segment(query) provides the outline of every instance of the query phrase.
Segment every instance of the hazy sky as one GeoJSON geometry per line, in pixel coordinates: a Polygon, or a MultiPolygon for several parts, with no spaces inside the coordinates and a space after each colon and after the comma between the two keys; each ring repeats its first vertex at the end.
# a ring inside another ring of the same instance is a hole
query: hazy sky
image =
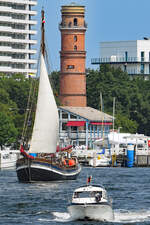
{"type": "MultiPolygon", "coordinates": [[[[61,6],[74,2],[85,6],[86,11],[85,14],[85,19],[88,25],[86,36],[86,50],[87,52],[86,67],[96,69],[97,66],[91,65],[91,58],[95,58],[99,57],[100,42],[104,41],[135,40],[143,39],[143,37],[150,37],[150,0],[72,0],[37,0],[38,4],[36,8],[38,12],[37,18],[38,20],[38,33],[40,33],[40,21],[42,5],[43,7],[44,5],[46,25],[45,23],[46,34],[46,38],[48,46],[48,50],[50,61],[51,71],[60,69],[60,57],[59,53],[61,45],[60,41],[60,32],[57,25],[61,22],[61,6]]],[[[40,39],[38,35],[38,40],[40,39]]]]}

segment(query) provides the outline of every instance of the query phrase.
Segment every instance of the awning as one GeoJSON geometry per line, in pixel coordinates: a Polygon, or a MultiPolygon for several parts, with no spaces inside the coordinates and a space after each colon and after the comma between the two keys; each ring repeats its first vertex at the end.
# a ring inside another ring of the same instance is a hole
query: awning
{"type": "Polygon", "coordinates": [[[89,124],[96,125],[112,125],[112,122],[92,122],[89,124]]]}
{"type": "Polygon", "coordinates": [[[84,126],[85,125],[85,121],[68,121],[66,125],[67,126],[77,126],[75,127],[84,126]]]}

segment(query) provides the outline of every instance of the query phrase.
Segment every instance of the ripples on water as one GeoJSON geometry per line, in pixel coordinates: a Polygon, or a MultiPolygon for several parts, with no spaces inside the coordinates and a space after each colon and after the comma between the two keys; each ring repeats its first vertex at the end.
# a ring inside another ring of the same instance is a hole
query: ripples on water
{"type": "Polygon", "coordinates": [[[12,224],[21,225],[29,224],[40,225],[57,225],[61,224],[74,225],[98,225],[96,224],[104,225],[108,224],[113,225],[128,225],[132,224],[141,225],[150,225],[150,168],[87,168],[83,167],[80,175],[76,181],[71,181],[55,183],[41,183],[23,184],[18,182],[15,170],[4,170],[0,171],[0,224],[5,225],[14,225],[12,224]],[[115,220],[110,222],[86,221],[72,221],[67,211],[67,204],[72,195],[74,189],[86,183],[86,177],[89,175],[93,175],[93,184],[103,184],[106,189],[113,200],[113,207],[115,216],[115,220]]]}

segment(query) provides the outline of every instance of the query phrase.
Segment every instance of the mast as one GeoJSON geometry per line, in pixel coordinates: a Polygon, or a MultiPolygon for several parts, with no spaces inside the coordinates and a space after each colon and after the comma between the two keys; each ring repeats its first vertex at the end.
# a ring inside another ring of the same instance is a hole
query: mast
{"type": "Polygon", "coordinates": [[[42,8],[41,15],[41,51],[44,58],[45,56],[45,28],[44,26],[45,22],[45,18],[44,11],[42,8]]]}

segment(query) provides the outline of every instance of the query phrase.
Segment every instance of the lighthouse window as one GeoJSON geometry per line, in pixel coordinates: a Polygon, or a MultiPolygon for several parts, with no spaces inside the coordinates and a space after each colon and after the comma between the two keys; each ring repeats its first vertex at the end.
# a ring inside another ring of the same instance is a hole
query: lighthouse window
{"type": "Polygon", "coordinates": [[[67,69],[74,69],[74,65],[69,65],[68,64],[67,69]]]}
{"type": "Polygon", "coordinates": [[[74,49],[76,52],[77,50],[77,46],[75,44],[74,49]]]}
{"type": "Polygon", "coordinates": [[[77,40],[77,36],[75,34],[74,39],[75,43],[77,40]]]}
{"type": "Polygon", "coordinates": [[[74,26],[77,26],[78,24],[77,18],[74,18],[74,26]]]}

